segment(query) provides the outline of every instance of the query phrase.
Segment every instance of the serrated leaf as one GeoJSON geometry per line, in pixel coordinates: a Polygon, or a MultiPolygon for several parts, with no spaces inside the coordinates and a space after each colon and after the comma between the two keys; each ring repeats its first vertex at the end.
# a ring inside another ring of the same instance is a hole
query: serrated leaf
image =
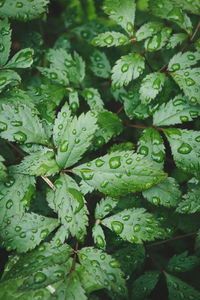
{"type": "Polygon", "coordinates": [[[157,221],[153,219],[150,213],[146,212],[144,208],[129,208],[131,209],[126,209],[114,215],[102,220],[101,223],[117,234],[123,239],[130,242],[137,243],[142,243],[142,241],[151,241],[157,238],[161,238],[162,234],[163,234],[162,229],[157,225],[159,225],[157,221]]]}
{"type": "Polygon", "coordinates": [[[200,4],[198,0],[189,1],[187,0],[182,0],[181,2],[181,4],[179,0],[173,0],[171,1],[175,3],[175,5],[176,5],[182,8],[182,9],[187,11],[193,14],[195,14],[200,15],[200,4]]]}
{"type": "Polygon", "coordinates": [[[172,35],[169,40],[166,46],[167,49],[173,49],[187,39],[187,34],[181,33],[176,33],[172,35]]]}
{"type": "Polygon", "coordinates": [[[125,152],[117,152],[105,155],[94,160],[86,164],[79,165],[71,171],[80,176],[90,185],[94,187],[103,193],[114,197],[117,196],[129,194],[149,188],[153,185],[162,181],[166,178],[166,174],[161,170],[154,167],[151,163],[146,160],[142,159],[140,155],[133,154],[130,150],[125,152]]]}
{"type": "Polygon", "coordinates": [[[188,256],[188,251],[186,251],[178,255],[174,255],[169,261],[167,265],[167,267],[168,271],[173,272],[186,272],[191,270],[200,264],[200,259],[196,256],[188,256]]]}
{"type": "Polygon", "coordinates": [[[163,48],[167,42],[171,34],[172,30],[170,27],[164,27],[161,31],[149,38],[145,41],[145,49],[150,52],[157,51],[163,48]]]}
{"type": "Polygon", "coordinates": [[[53,152],[55,151],[50,151],[46,150],[48,151],[39,151],[32,153],[24,158],[20,164],[12,168],[12,172],[21,174],[34,175],[38,176],[43,175],[49,176],[54,175],[59,172],[59,168],[54,158],[55,153],[53,152]]]}
{"type": "Polygon", "coordinates": [[[171,72],[176,71],[181,69],[185,69],[190,67],[196,64],[200,59],[200,53],[196,52],[195,52],[188,51],[184,53],[180,52],[173,56],[171,60],[169,62],[168,66],[168,70],[171,72]]]}
{"type": "Polygon", "coordinates": [[[163,168],[164,164],[165,152],[165,148],[162,137],[161,136],[158,131],[152,128],[148,128],[143,131],[143,136],[139,139],[137,152],[142,155],[148,160],[152,162],[155,166],[159,168],[163,168]]]}
{"type": "Polygon", "coordinates": [[[90,68],[93,73],[97,76],[103,78],[109,78],[110,76],[111,68],[110,63],[105,53],[101,51],[97,50],[95,50],[90,58],[91,62],[91,66],[90,68]]]}
{"type": "Polygon", "coordinates": [[[106,246],[106,242],[105,237],[103,230],[99,224],[97,223],[96,222],[92,229],[92,234],[94,241],[94,242],[97,246],[98,247],[104,250],[105,250],[106,246]]]}
{"type": "Polygon", "coordinates": [[[200,149],[199,145],[200,139],[200,135],[198,131],[197,131],[182,129],[168,128],[170,129],[165,129],[164,132],[170,144],[173,157],[175,162],[177,166],[187,172],[195,175],[198,176],[200,169],[199,156],[200,158],[200,149]]]}
{"type": "Polygon", "coordinates": [[[1,67],[5,65],[8,59],[10,53],[11,43],[11,33],[10,24],[9,24],[7,19],[5,19],[0,21],[0,48],[1,52],[0,59],[0,65],[1,67]]]}
{"type": "Polygon", "coordinates": [[[185,213],[192,214],[200,211],[200,190],[199,188],[195,188],[183,196],[183,199],[179,204],[176,210],[176,212],[181,213],[185,213]]]}
{"type": "Polygon", "coordinates": [[[189,101],[187,97],[183,96],[181,95],[182,94],[178,95],[173,99],[166,103],[164,103],[160,106],[158,110],[156,110],[153,116],[153,124],[157,126],[167,126],[171,125],[180,124],[184,122],[192,121],[192,120],[200,115],[200,107],[198,104],[194,105],[189,101]]]}
{"type": "Polygon", "coordinates": [[[104,105],[103,100],[102,101],[101,96],[97,89],[91,88],[87,88],[83,90],[82,94],[85,99],[87,102],[91,110],[101,111],[103,109],[104,105]]]}
{"type": "Polygon", "coordinates": [[[1,122],[0,121],[1,130],[0,134],[2,138],[8,139],[9,141],[13,141],[21,143],[21,142],[26,143],[36,143],[45,145],[49,145],[50,143],[46,137],[44,130],[38,117],[35,110],[31,109],[25,105],[22,105],[17,108],[7,105],[3,104],[0,112],[0,116],[1,122]]]}
{"type": "Polygon", "coordinates": [[[8,85],[14,86],[18,85],[21,81],[21,77],[14,71],[10,70],[0,70],[0,92],[8,85]]]}
{"type": "Polygon", "coordinates": [[[162,89],[165,82],[166,75],[163,73],[155,72],[146,76],[142,81],[141,86],[139,91],[142,104],[146,104],[150,103],[152,99],[154,99],[157,95],[162,89]]]}
{"type": "Polygon", "coordinates": [[[18,174],[13,174],[6,183],[1,183],[0,181],[0,199],[1,197],[0,206],[0,218],[1,222],[5,219],[11,217],[16,214],[22,216],[25,210],[29,205],[30,199],[32,195],[34,190],[35,180],[33,176],[22,175],[18,174]]]}
{"type": "Polygon", "coordinates": [[[1,6],[0,15],[2,17],[7,17],[19,20],[25,21],[34,19],[40,17],[47,9],[47,5],[49,2],[49,0],[35,0],[29,1],[23,0],[17,1],[7,0],[2,2],[1,6]]]}
{"type": "Polygon", "coordinates": [[[66,232],[70,232],[72,236],[76,236],[79,240],[83,239],[83,238],[86,233],[86,227],[88,224],[88,218],[87,216],[88,212],[85,200],[83,196],[80,192],[79,188],[75,181],[72,178],[65,174],[61,174],[54,184],[56,188],[55,192],[51,190],[47,193],[47,201],[51,203],[52,201],[54,204],[54,208],[52,207],[58,215],[59,219],[60,219],[62,224],[64,224],[66,232]]]}
{"type": "Polygon", "coordinates": [[[8,62],[8,63],[3,67],[8,69],[11,68],[27,68],[31,66],[33,62],[33,60],[34,50],[30,48],[25,48],[27,49],[23,49],[16,53],[8,62]]]}
{"type": "Polygon", "coordinates": [[[170,73],[170,74],[175,81],[183,91],[185,95],[189,98],[192,103],[200,102],[199,92],[200,86],[199,81],[200,83],[200,68],[194,68],[192,69],[188,68],[183,70],[178,70],[170,73]]]}
{"type": "Polygon", "coordinates": [[[17,109],[19,106],[24,104],[30,108],[34,110],[35,109],[37,113],[39,113],[38,112],[34,104],[34,102],[27,93],[27,92],[22,90],[18,88],[12,88],[12,89],[5,91],[1,96],[0,106],[3,104],[9,104],[13,106],[17,109]]]}
{"type": "Polygon", "coordinates": [[[175,207],[180,202],[181,192],[179,189],[179,187],[174,178],[170,177],[169,177],[164,181],[156,185],[145,191],[143,191],[143,195],[148,201],[157,206],[158,205],[162,205],[166,207],[175,207]]]}
{"type": "Polygon", "coordinates": [[[128,83],[132,80],[136,79],[138,77],[142,74],[145,67],[145,65],[144,58],[138,54],[132,53],[121,57],[120,59],[116,61],[116,63],[112,69],[112,75],[113,85],[117,87],[118,88],[124,85],[128,85],[128,83]]]}
{"type": "Polygon", "coordinates": [[[89,42],[99,33],[106,32],[104,31],[108,30],[108,27],[105,23],[94,20],[95,21],[88,22],[83,24],[83,25],[73,28],[72,31],[73,32],[79,36],[83,39],[89,42]]]}
{"type": "Polygon", "coordinates": [[[131,37],[133,33],[133,28],[135,17],[135,12],[136,8],[135,1],[129,0],[106,0],[103,7],[104,11],[108,14],[110,18],[117,22],[131,37]]]}
{"type": "Polygon", "coordinates": [[[102,33],[101,33],[92,40],[92,44],[95,46],[104,47],[121,46],[126,45],[130,43],[129,37],[119,32],[109,31],[108,32],[102,33]]]}
{"type": "Polygon", "coordinates": [[[133,151],[134,149],[134,144],[131,142],[122,142],[124,143],[115,144],[109,148],[108,153],[110,153],[118,151],[133,151]]]}
{"type": "Polygon", "coordinates": [[[135,35],[137,41],[140,41],[152,36],[153,35],[159,32],[163,26],[163,22],[153,21],[151,22],[146,23],[140,27],[137,31],[135,35]]]}
{"type": "Polygon", "coordinates": [[[139,277],[133,282],[132,291],[132,295],[133,299],[137,300],[141,300],[146,299],[147,295],[148,297],[155,287],[159,279],[160,273],[159,271],[146,271],[144,274],[139,277]]]}
{"type": "Polygon", "coordinates": [[[62,224],[56,232],[51,242],[52,246],[55,246],[56,247],[61,245],[64,244],[65,240],[69,237],[69,232],[67,232],[65,226],[63,225],[62,224]]]}
{"type": "Polygon", "coordinates": [[[127,292],[126,290],[125,281],[122,276],[124,276],[122,272],[119,268],[119,263],[108,254],[92,247],[86,247],[81,249],[78,253],[79,260],[81,264],[94,279],[95,279],[96,283],[102,286],[107,289],[122,295],[126,296],[127,292]]]}
{"type": "Polygon", "coordinates": [[[97,204],[95,210],[95,219],[101,219],[103,218],[110,213],[113,208],[118,204],[119,199],[117,198],[109,197],[109,196],[103,199],[99,202],[97,204]]]}
{"type": "Polygon", "coordinates": [[[190,285],[186,283],[180,279],[165,272],[165,276],[167,281],[167,285],[169,293],[169,299],[172,300],[176,299],[178,300],[182,300],[183,298],[188,299],[199,299],[200,297],[200,292],[195,289],[190,285]]]}
{"type": "Polygon", "coordinates": [[[69,120],[66,120],[67,124],[66,123],[62,124],[65,129],[62,134],[62,138],[59,143],[54,144],[58,147],[57,155],[56,156],[56,160],[59,166],[67,168],[67,167],[71,166],[81,159],[82,155],[85,153],[89,146],[93,135],[96,129],[97,130],[95,112],[88,112],[88,113],[80,115],[78,119],[77,119],[76,115],[69,125],[69,120]]]}
{"type": "Polygon", "coordinates": [[[12,249],[16,249],[19,253],[23,252],[27,252],[29,250],[34,248],[54,230],[59,224],[58,219],[49,218],[32,213],[26,213],[22,216],[14,214],[15,215],[7,219],[7,224],[5,223],[2,224],[3,230],[2,228],[0,233],[1,239],[1,245],[4,246],[4,245],[11,250],[12,249]]]}
{"type": "Polygon", "coordinates": [[[6,168],[3,162],[4,162],[4,158],[0,155],[0,181],[5,181],[7,177],[7,173],[6,168]]]}

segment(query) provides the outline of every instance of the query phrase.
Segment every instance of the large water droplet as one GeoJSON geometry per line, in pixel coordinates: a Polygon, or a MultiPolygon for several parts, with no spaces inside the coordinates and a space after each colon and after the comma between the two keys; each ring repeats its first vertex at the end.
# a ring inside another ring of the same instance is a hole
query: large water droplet
{"type": "Polygon", "coordinates": [[[159,32],[158,34],[149,39],[147,46],[147,48],[149,51],[153,51],[158,49],[160,47],[161,39],[161,35],[159,32]]]}
{"type": "Polygon", "coordinates": [[[195,139],[196,142],[200,142],[200,136],[197,136],[195,139]]]}
{"type": "Polygon", "coordinates": [[[190,205],[186,205],[182,207],[181,210],[183,213],[187,213],[190,209],[190,205]]]}
{"type": "Polygon", "coordinates": [[[7,130],[7,124],[1,121],[0,122],[0,131],[4,131],[7,130]]]}
{"type": "Polygon", "coordinates": [[[46,279],[46,275],[45,274],[41,272],[37,272],[34,277],[34,282],[37,283],[43,283],[46,279]]]}
{"type": "Polygon", "coordinates": [[[17,232],[21,231],[22,228],[20,226],[16,226],[15,229],[16,233],[17,232]]]}
{"type": "Polygon", "coordinates": [[[45,229],[41,231],[40,234],[40,238],[43,239],[47,237],[49,233],[49,230],[47,229],[45,229]]]}
{"type": "Polygon", "coordinates": [[[98,246],[101,248],[103,248],[105,244],[103,237],[101,235],[97,235],[96,240],[97,247],[98,246]]]}
{"type": "Polygon", "coordinates": [[[188,79],[185,79],[187,85],[189,86],[193,86],[195,83],[196,82],[192,79],[190,78],[186,78],[188,79]]]}
{"type": "Polygon", "coordinates": [[[75,63],[71,60],[67,59],[64,60],[64,65],[67,67],[72,67],[74,64],[75,63]]]}
{"type": "Polygon", "coordinates": [[[92,170],[86,169],[83,171],[81,171],[81,175],[84,180],[92,180],[94,176],[94,172],[92,170]]]}
{"type": "Polygon", "coordinates": [[[112,268],[116,268],[119,267],[119,263],[115,260],[113,260],[109,262],[109,264],[112,268]]]}
{"type": "Polygon", "coordinates": [[[180,64],[178,63],[176,63],[172,65],[171,68],[173,71],[176,71],[180,69],[180,64]]]}
{"type": "Polygon", "coordinates": [[[18,142],[25,142],[27,139],[26,133],[25,135],[23,132],[19,131],[15,133],[14,134],[14,140],[18,142]]]}
{"type": "Polygon", "coordinates": [[[114,232],[118,234],[122,233],[124,227],[122,223],[118,221],[114,221],[111,223],[111,227],[114,232]]]}
{"type": "Polygon", "coordinates": [[[149,150],[146,146],[142,146],[140,147],[138,153],[139,151],[139,154],[146,156],[148,155],[149,151],[149,150]]]}
{"type": "Polygon", "coordinates": [[[118,37],[118,41],[120,45],[124,45],[127,41],[128,40],[124,37],[120,37],[119,39],[118,37]]]}
{"type": "Polygon", "coordinates": [[[124,64],[121,68],[121,71],[124,73],[128,71],[129,67],[129,65],[128,64],[124,64]]]}
{"type": "Polygon", "coordinates": [[[183,99],[175,99],[173,102],[174,107],[175,106],[183,105],[187,102],[183,99]]]}
{"type": "Polygon", "coordinates": [[[121,166],[121,160],[120,162],[121,157],[119,156],[114,157],[110,158],[109,163],[110,168],[115,169],[121,166]]]}
{"type": "Polygon", "coordinates": [[[57,75],[55,72],[51,72],[50,74],[50,78],[53,79],[57,79],[58,76],[57,75]]]}
{"type": "Polygon", "coordinates": [[[159,205],[160,201],[160,199],[156,196],[155,195],[152,199],[152,203],[157,206],[159,205]]]}
{"type": "Polygon", "coordinates": [[[17,127],[22,126],[23,123],[20,121],[11,121],[12,126],[17,127]]]}
{"type": "Polygon", "coordinates": [[[141,226],[137,224],[136,224],[133,229],[134,229],[134,232],[139,232],[141,230],[141,226]]]}
{"type": "Polygon", "coordinates": [[[190,119],[186,116],[180,116],[180,120],[183,122],[186,122],[190,119]]]}
{"type": "Polygon", "coordinates": [[[159,90],[161,86],[161,80],[158,78],[154,80],[153,85],[152,84],[153,89],[159,90]]]}
{"type": "Polygon", "coordinates": [[[155,162],[159,163],[163,162],[164,158],[164,154],[160,149],[160,151],[156,153],[154,151],[152,154],[152,158],[155,162]]]}
{"type": "Polygon", "coordinates": [[[130,215],[124,215],[122,218],[123,221],[128,221],[130,219],[130,215]]]}
{"type": "Polygon", "coordinates": [[[9,209],[13,206],[13,201],[10,199],[9,199],[6,204],[6,208],[9,209]]]}
{"type": "Polygon", "coordinates": [[[64,140],[61,145],[60,148],[61,153],[62,152],[66,152],[68,148],[68,141],[66,140],[64,140]]]}
{"type": "Polygon", "coordinates": [[[133,30],[133,25],[129,22],[128,21],[126,26],[127,30],[127,31],[131,33],[133,30]]]}
{"type": "Polygon", "coordinates": [[[24,232],[23,231],[20,235],[21,238],[25,238],[26,237],[26,233],[24,232]]]}
{"type": "Polygon", "coordinates": [[[188,56],[187,54],[187,58],[190,60],[195,60],[195,56],[193,54],[189,54],[188,56]]]}
{"type": "Polygon", "coordinates": [[[181,154],[188,154],[192,151],[192,147],[188,144],[186,143],[182,143],[182,144],[178,149],[177,151],[181,154]]]}
{"type": "Polygon", "coordinates": [[[154,228],[151,226],[146,226],[145,228],[148,233],[153,233],[154,232],[154,228]]]}
{"type": "Polygon", "coordinates": [[[65,221],[66,219],[67,223],[70,223],[72,221],[72,217],[70,216],[65,216],[65,221]]]}
{"type": "Polygon", "coordinates": [[[104,40],[104,41],[107,45],[111,45],[113,42],[113,37],[114,36],[111,35],[107,36],[104,40]]]}
{"type": "Polygon", "coordinates": [[[95,161],[95,165],[98,167],[100,167],[104,165],[105,161],[102,160],[102,159],[98,159],[95,161]]]}

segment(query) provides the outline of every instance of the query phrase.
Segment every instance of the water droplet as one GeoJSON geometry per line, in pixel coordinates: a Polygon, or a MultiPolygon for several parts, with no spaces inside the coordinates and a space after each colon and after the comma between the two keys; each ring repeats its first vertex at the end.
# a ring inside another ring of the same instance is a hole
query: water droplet
{"type": "Polygon", "coordinates": [[[138,238],[136,236],[132,236],[130,240],[130,242],[134,242],[134,243],[138,241],[138,238]]]}
{"type": "Polygon", "coordinates": [[[113,260],[109,262],[109,264],[112,268],[116,268],[119,267],[119,263],[115,260],[113,260]]]}
{"type": "Polygon", "coordinates": [[[159,90],[161,87],[161,80],[158,78],[156,78],[153,83],[152,87],[157,90],[159,90]]]}
{"type": "Polygon", "coordinates": [[[121,68],[121,71],[124,73],[128,71],[129,67],[129,65],[128,64],[124,64],[121,68]]]}
{"type": "Polygon", "coordinates": [[[111,227],[114,232],[118,234],[122,233],[124,227],[122,223],[118,221],[114,221],[111,223],[111,227]]]}
{"type": "Polygon", "coordinates": [[[193,54],[189,54],[188,56],[187,54],[187,58],[190,60],[195,60],[195,56],[193,54]]]}
{"type": "Polygon", "coordinates": [[[180,69],[180,64],[178,63],[176,63],[172,65],[171,68],[173,71],[176,71],[180,69]]]}
{"type": "Polygon", "coordinates": [[[97,247],[98,246],[101,248],[103,248],[105,244],[103,237],[101,235],[97,235],[96,240],[97,247]]]}
{"type": "Polygon", "coordinates": [[[105,161],[102,160],[102,159],[98,159],[95,161],[95,165],[98,167],[100,167],[104,165],[105,161]]]}
{"type": "Polygon", "coordinates": [[[149,51],[153,51],[158,49],[160,47],[161,39],[161,35],[159,32],[158,34],[153,36],[153,37],[149,39],[147,46],[147,48],[149,51]]]}
{"type": "Polygon", "coordinates": [[[164,158],[164,156],[165,156],[163,151],[160,150],[160,151],[156,153],[154,152],[152,152],[152,158],[155,162],[159,163],[163,162],[164,158]]]}
{"type": "Polygon", "coordinates": [[[64,61],[64,65],[67,67],[72,67],[74,64],[75,63],[71,60],[65,59],[64,61]]]}
{"type": "Polygon", "coordinates": [[[77,132],[76,129],[73,129],[72,132],[73,135],[76,135],[77,132]]]}
{"type": "Polygon", "coordinates": [[[16,5],[17,8],[22,8],[23,7],[23,3],[21,2],[17,2],[16,5]]]}
{"type": "Polygon", "coordinates": [[[84,202],[81,192],[80,192],[77,190],[73,188],[69,188],[69,191],[72,196],[73,196],[73,200],[75,200],[77,205],[76,205],[75,209],[74,214],[78,213],[84,206],[84,202]]]}
{"type": "Polygon", "coordinates": [[[114,157],[110,158],[109,163],[110,168],[115,169],[121,166],[121,162],[120,161],[121,157],[119,156],[114,157]]]}
{"type": "Polygon", "coordinates": [[[146,226],[145,228],[148,233],[153,233],[154,232],[154,228],[150,226],[146,226]]]}
{"type": "Polygon", "coordinates": [[[3,184],[7,187],[10,187],[14,184],[15,180],[13,177],[10,177],[8,181],[3,184]]]}
{"type": "Polygon", "coordinates": [[[68,141],[66,140],[64,140],[61,145],[60,148],[61,153],[62,152],[66,152],[68,148],[68,141]]]}
{"type": "Polygon", "coordinates": [[[183,23],[183,16],[179,8],[178,7],[174,7],[168,14],[167,16],[169,20],[177,22],[183,23]]]}
{"type": "Polygon", "coordinates": [[[86,169],[83,171],[81,171],[81,175],[84,180],[92,180],[94,176],[94,172],[92,170],[86,169]]]}
{"type": "Polygon", "coordinates": [[[184,205],[181,209],[182,212],[187,213],[190,209],[190,205],[184,205]]]}
{"type": "Polygon", "coordinates": [[[102,185],[101,183],[101,188],[104,188],[108,185],[109,181],[105,180],[106,181],[103,181],[102,185]]]}
{"type": "Polygon", "coordinates": [[[54,272],[54,276],[57,278],[65,277],[64,276],[64,271],[60,270],[57,270],[54,272]]]}
{"type": "Polygon", "coordinates": [[[9,199],[6,204],[6,208],[9,209],[13,206],[13,201],[10,199],[9,199]]]}
{"type": "Polygon", "coordinates": [[[16,233],[17,232],[21,231],[22,228],[20,226],[16,226],[15,229],[16,233]]]}
{"type": "Polygon", "coordinates": [[[120,37],[119,39],[118,37],[118,41],[120,45],[124,45],[127,41],[128,40],[124,37],[120,37]]]}
{"type": "Polygon", "coordinates": [[[58,129],[62,130],[63,128],[63,124],[59,124],[58,127],[58,129]]]}
{"type": "Polygon", "coordinates": [[[45,229],[41,231],[40,234],[40,238],[43,239],[47,237],[49,233],[49,230],[47,229],[45,229]]]}
{"type": "Polygon", "coordinates": [[[101,147],[103,144],[104,146],[105,140],[103,136],[99,136],[95,139],[94,143],[95,147],[101,147]]]}
{"type": "Polygon", "coordinates": [[[149,150],[146,146],[142,146],[140,147],[138,153],[139,151],[139,154],[146,156],[148,155],[149,151],[149,150]]]}
{"type": "Polygon", "coordinates": [[[182,105],[186,103],[187,102],[183,99],[176,99],[173,101],[173,105],[176,106],[182,105]]]}
{"type": "Polygon", "coordinates": [[[14,140],[18,142],[25,142],[27,139],[26,133],[25,135],[23,132],[19,131],[15,133],[14,134],[14,140]]]}
{"type": "Polygon", "coordinates": [[[0,44],[0,52],[3,52],[5,48],[3,44],[0,44]]]}
{"type": "Polygon", "coordinates": [[[66,219],[67,223],[70,223],[72,221],[72,217],[70,216],[65,216],[65,221],[66,219]]]}
{"type": "Polygon", "coordinates": [[[133,160],[130,158],[129,157],[126,161],[126,162],[128,165],[132,164],[133,160]]]}
{"type": "Polygon", "coordinates": [[[197,117],[199,113],[196,111],[190,111],[189,113],[192,118],[195,117],[197,117]]]}
{"type": "Polygon", "coordinates": [[[133,30],[133,25],[129,22],[128,21],[126,27],[127,31],[131,33],[133,30]]]}
{"type": "Polygon", "coordinates": [[[186,143],[182,143],[182,144],[178,149],[177,151],[181,154],[188,154],[192,151],[192,147],[188,144],[186,143]]]}
{"type": "Polygon", "coordinates": [[[5,85],[7,81],[5,77],[1,77],[0,80],[0,86],[1,86],[5,85]]]}
{"type": "Polygon", "coordinates": [[[200,142],[200,136],[197,136],[195,139],[196,142],[200,142]]]}
{"type": "Polygon", "coordinates": [[[190,78],[186,78],[188,79],[185,79],[187,85],[189,86],[193,86],[195,83],[196,82],[192,79],[190,78]]]}
{"type": "Polygon", "coordinates": [[[12,126],[17,127],[22,126],[22,122],[20,121],[11,121],[12,126]]]}
{"type": "Polygon", "coordinates": [[[26,237],[26,233],[24,232],[23,231],[20,235],[21,238],[25,238],[26,237]]]}
{"type": "Polygon", "coordinates": [[[113,42],[113,36],[112,35],[108,35],[104,40],[104,41],[107,45],[111,45],[113,42]]]}
{"type": "Polygon", "coordinates": [[[0,122],[0,132],[3,131],[7,130],[7,124],[1,121],[0,122]]]}
{"type": "Polygon", "coordinates": [[[37,272],[34,277],[34,282],[37,283],[43,283],[46,279],[46,275],[45,274],[41,272],[37,272]]]}
{"type": "Polygon", "coordinates": [[[141,228],[141,226],[137,224],[136,224],[133,229],[134,229],[134,232],[139,232],[141,228]]]}
{"type": "Polygon", "coordinates": [[[180,116],[180,120],[183,122],[187,122],[189,120],[187,116],[180,116]]]}
{"type": "Polygon", "coordinates": [[[195,97],[191,97],[190,100],[192,103],[196,103],[197,102],[197,98],[195,97]]]}
{"type": "Polygon", "coordinates": [[[104,64],[100,63],[99,64],[98,62],[97,67],[101,69],[105,68],[104,64]]]}
{"type": "Polygon", "coordinates": [[[53,79],[57,79],[58,76],[57,75],[55,72],[51,72],[50,74],[50,78],[53,79]]]}
{"type": "Polygon", "coordinates": [[[106,256],[105,254],[101,254],[100,257],[101,260],[105,260],[106,256]]]}
{"type": "Polygon", "coordinates": [[[152,203],[157,206],[159,205],[160,201],[161,200],[157,197],[155,195],[152,199],[152,203]]]}
{"type": "Polygon", "coordinates": [[[80,143],[80,139],[76,138],[75,140],[75,144],[76,144],[80,143]]]}
{"type": "Polygon", "coordinates": [[[130,219],[130,215],[124,215],[122,218],[123,221],[128,221],[130,219]]]}
{"type": "Polygon", "coordinates": [[[112,206],[110,204],[106,204],[104,207],[104,211],[106,212],[110,212],[108,211],[112,210],[112,206]]]}

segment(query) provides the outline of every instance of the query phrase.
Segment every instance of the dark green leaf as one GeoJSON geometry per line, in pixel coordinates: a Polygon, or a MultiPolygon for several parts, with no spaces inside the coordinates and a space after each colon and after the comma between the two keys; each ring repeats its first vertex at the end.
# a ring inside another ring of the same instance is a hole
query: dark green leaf
{"type": "Polygon", "coordinates": [[[0,70],[0,93],[3,89],[3,88],[7,86],[8,85],[14,86],[18,85],[21,81],[21,79],[19,75],[14,71],[10,70],[0,70]]]}
{"type": "Polygon", "coordinates": [[[109,197],[107,197],[103,199],[98,203],[97,204],[95,211],[95,219],[101,219],[103,218],[111,212],[114,207],[118,204],[119,199],[111,197],[107,196],[109,197]]]}
{"type": "Polygon", "coordinates": [[[167,49],[172,49],[179,45],[180,44],[182,44],[184,40],[185,41],[187,38],[187,34],[183,33],[176,33],[172,35],[169,40],[167,45],[166,46],[167,49]]]}
{"type": "Polygon", "coordinates": [[[171,272],[186,272],[191,270],[200,264],[200,259],[196,256],[188,256],[188,252],[186,251],[178,255],[174,255],[169,261],[167,267],[167,269],[171,272]]]}
{"type": "Polygon", "coordinates": [[[160,31],[162,32],[159,32],[150,38],[148,38],[145,42],[145,49],[150,52],[158,51],[159,50],[163,48],[167,42],[171,34],[172,30],[170,27],[165,27],[160,31]]]}
{"type": "Polygon", "coordinates": [[[139,41],[143,40],[159,32],[163,26],[163,23],[161,22],[152,21],[154,22],[149,22],[141,26],[137,32],[136,33],[136,40],[139,41]]]}
{"type": "Polygon", "coordinates": [[[4,67],[5,68],[23,68],[27,68],[31,66],[33,62],[33,60],[34,50],[29,48],[25,48],[27,49],[23,49],[16,53],[8,62],[4,67]]]}
{"type": "Polygon", "coordinates": [[[183,199],[179,204],[176,210],[179,213],[186,213],[190,214],[195,213],[200,211],[200,190],[199,188],[195,188],[183,196],[183,199]]]}
{"type": "Polygon", "coordinates": [[[130,41],[129,38],[125,35],[121,33],[112,31],[107,31],[109,32],[101,33],[96,37],[92,40],[92,44],[95,46],[104,47],[121,46],[126,45],[131,42],[130,41]]]}
{"type": "Polygon", "coordinates": [[[0,65],[1,67],[5,65],[8,59],[10,53],[11,43],[11,33],[10,24],[9,24],[7,19],[0,21],[0,50],[1,54],[0,61],[0,65]]]}
{"type": "Polygon", "coordinates": [[[91,110],[95,110],[100,111],[103,109],[104,104],[102,98],[101,100],[101,95],[99,93],[97,89],[91,88],[87,88],[83,90],[82,94],[83,96],[86,100],[91,110]]]}
{"type": "MultiPolygon", "coordinates": [[[[196,64],[200,59],[200,53],[196,52],[194,52],[188,51],[184,53],[180,52],[177,54],[173,56],[168,65],[168,70],[171,72],[176,71],[181,69],[185,69],[190,67],[196,64]]],[[[187,77],[186,74],[185,76],[187,77]]]]}

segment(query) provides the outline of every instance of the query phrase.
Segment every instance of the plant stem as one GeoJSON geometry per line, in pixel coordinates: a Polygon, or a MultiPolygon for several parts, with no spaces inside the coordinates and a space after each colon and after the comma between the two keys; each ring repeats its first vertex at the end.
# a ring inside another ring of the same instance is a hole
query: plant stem
{"type": "Polygon", "coordinates": [[[41,175],[41,177],[49,186],[54,192],[56,189],[54,185],[50,180],[49,178],[44,175],[41,175]]]}
{"type": "Polygon", "coordinates": [[[78,247],[79,245],[77,240],[76,245],[74,251],[74,255],[72,265],[70,272],[70,274],[74,271],[76,260],[78,251],[78,247]]]}
{"type": "MultiPolygon", "coordinates": [[[[150,128],[150,126],[145,126],[134,124],[129,124],[123,123],[124,126],[129,127],[135,128],[144,129],[150,128]]],[[[154,126],[152,126],[153,128],[160,131],[164,131],[166,129],[158,127],[154,126]]]]}

